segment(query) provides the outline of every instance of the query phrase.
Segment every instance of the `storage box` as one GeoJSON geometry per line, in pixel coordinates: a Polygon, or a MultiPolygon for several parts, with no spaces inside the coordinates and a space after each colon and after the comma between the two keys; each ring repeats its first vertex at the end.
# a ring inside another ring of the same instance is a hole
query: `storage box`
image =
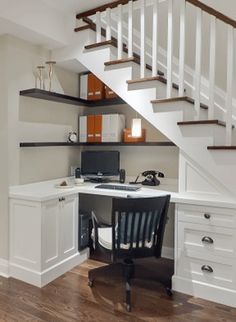
{"type": "Polygon", "coordinates": [[[105,86],[105,97],[106,99],[117,98],[118,97],[116,93],[107,86],[105,86]]]}
{"type": "Polygon", "coordinates": [[[142,129],[142,136],[140,137],[132,137],[132,134],[131,129],[124,129],[123,134],[123,141],[126,143],[144,142],[146,141],[146,129],[142,129]]]}

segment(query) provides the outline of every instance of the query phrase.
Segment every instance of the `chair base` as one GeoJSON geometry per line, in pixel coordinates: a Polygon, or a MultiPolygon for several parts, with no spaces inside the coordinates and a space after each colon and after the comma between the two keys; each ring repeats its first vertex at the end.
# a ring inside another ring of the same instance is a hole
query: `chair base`
{"type": "MultiPolygon", "coordinates": [[[[113,279],[118,273],[120,278],[123,275],[125,282],[125,302],[126,308],[128,312],[131,312],[132,307],[131,296],[131,279],[141,277],[142,280],[142,276],[136,276],[136,271],[134,263],[131,259],[127,258],[121,263],[112,263],[112,264],[93,269],[88,272],[88,286],[92,288],[94,285],[95,279],[99,279],[99,277],[101,278],[105,276],[107,281],[107,277],[111,276],[113,279]]],[[[160,281],[157,282],[160,282],[165,288],[166,293],[169,297],[173,295],[171,287],[171,279],[168,283],[160,281]]]]}

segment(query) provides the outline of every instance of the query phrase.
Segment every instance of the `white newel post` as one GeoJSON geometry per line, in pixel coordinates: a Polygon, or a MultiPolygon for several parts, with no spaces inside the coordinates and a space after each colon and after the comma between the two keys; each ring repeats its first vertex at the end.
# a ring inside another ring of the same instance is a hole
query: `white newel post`
{"type": "Polygon", "coordinates": [[[233,80],[234,60],[234,31],[233,27],[229,25],[228,28],[228,46],[227,67],[227,79],[226,110],[226,145],[231,145],[232,143],[232,116],[233,108],[232,104],[233,90],[233,80]]]}
{"type": "Polygon", "coordinates": [[[147,0],[141,0],[141,4],[140,2],[141,8],[140,22],[141,34],[140,52],[140,77],[143,78],[145,77],[145,40],[145,1],[147,0]]]}
{"type": "Polygon", "coordinates": [[[167,54],[167,98],[169,98],[171,97],[172,89],[172,76],[173,56],[173,0],[168,0],[168,35],[167,54]]]}
{"type": "Polygon", "coordinates": [[[101,42],[101,14],[100,12],[96,12],[96,42],[99,43],[101,42]]]}
{"type": "Polygon", "coordinates": [[[153,30],[152,49],[152,75],[153,77],[157,76],[157,72],[158,56],[158,14],[159,4],[159,0],[154,0],[153,9],[153,30]]]}
{"type": "Polygon", "coordinates": [[[200,119],[200,108],[201,88],[201,72],[202,44],[202,10],[199,8],[197,8],[197,14],[196,33],[196,53],[195,72],[195,99],[195,119],[198,120],[200,119]]]}
{"type": "Polygon", "coordinates": [[[215,72],[216,52],[216,18],[213,16],[211,16],[210,27],[210,55],[209,59],[210,63],[209,68],[209,101],[208,118],[209,120],[214,119],[214,108],[215,88],[215,72]]]}
{"type": "Polygon", "coordinates": [[[117,27],[118,33],[118,60],[122,59],[123,53],[123,43],[122,36],[123,28],[122,13],[123,9],[121,3],[118,7],[118,29],[117,27]]]}
{"type": "Polygon", "coordinates": [[[129,1],[128,6],[128,57],[131,58],[133,57],[133,1],[129,1]]]}
{"type": "Polygon", "coordinates": [[[184,96],[184,88],[185,70],[185,49],[186,33],[185,35],[186,29],[186,5],[185,0],[181,0],[180,19],[180,36],[179,55],[179,95],[180,97],[184,96]]]}
{"type": "Polygon", "coordinates": [[[106,10],[106,25],[107,23],[106,30],[106,39],[107,41],[111,40],[111,10],[112,9],[108,8],[106,10]]]}

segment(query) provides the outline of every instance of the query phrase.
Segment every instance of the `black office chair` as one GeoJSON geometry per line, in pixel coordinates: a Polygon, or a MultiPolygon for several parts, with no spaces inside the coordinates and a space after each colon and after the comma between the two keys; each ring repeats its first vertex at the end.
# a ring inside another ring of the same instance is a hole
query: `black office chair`
{"type": "MultiPolygon", "coordinates": [[[[131,311],[131,279],[134,275],[135,268],[133,258],[155,257],[160,258],[161,254],[163,239],[170,199],[169,195],[165,196],[150,198],[113,198],[112,203],[112,225],[109,227],[102,226],[98,221],[95,214],[92,214],[93,226],[94,227],[92,235],[95,249],[98,246],[110,251],[112,263],[116,263],[119,259],[123,259],[124,270],[126,282],[126,306],[128,311],[131,311]]],[[[103,268],[97,268],[89,271],[88,276],[89,281],[88,284],[92,288],[96,273],[103,268]]],[[[167,292],[170,296],[172,293],[170,288],[167,288],[167,292]]]]}

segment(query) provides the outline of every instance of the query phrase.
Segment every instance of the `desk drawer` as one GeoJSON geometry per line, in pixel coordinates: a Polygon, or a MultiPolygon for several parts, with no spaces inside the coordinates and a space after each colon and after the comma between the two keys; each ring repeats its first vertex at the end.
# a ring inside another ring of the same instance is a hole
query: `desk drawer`
{"type": "Polygon", "coordinates": [[[232,228],[236,228],[236,210],[232,209],[220,208],[200,206],[186,205],[181,204],[177,206],[178,216],[178,221],[182,221],[186,222],[202,224],[212,226],[227,227],[232,228]]]}
{"type": "Polygon", "coordinates": [[[223,228],[213,226],[212,227],[196,224],[178,222],[178,247],[184,251],[195,251],[199,253],[211,254],[217,256],[229,258],[236,258],[236,236],[235,229],[223,228]]]}
{"type": "Polygon", "coordinates": [[[196,252],[187,251],[189,252],[180,252],[178,258],[177,271],[177,275],[188,279],[202,282],[211,285],[233,289],[235,289],[236,285],[236,261],[233,259],[218,258],[214,256],[207,256],[204,258],[198,258],[202,256],[202,254],[198,255],[196,252]]]}

